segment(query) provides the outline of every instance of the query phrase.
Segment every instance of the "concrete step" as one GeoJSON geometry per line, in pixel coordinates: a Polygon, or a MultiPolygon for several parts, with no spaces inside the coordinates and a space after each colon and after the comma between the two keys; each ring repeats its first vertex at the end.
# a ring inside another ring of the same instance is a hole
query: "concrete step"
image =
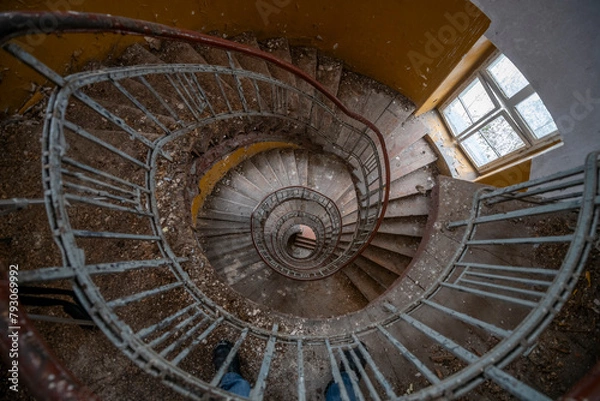
{"type": "MultiPolygon", "coordinates": [[[[303,47],[291,47],[290,50],[292,63],[309,76],[316,79],[318,62],[317,59],[317,50],[313,48],[303,47]]],[[[299,118],[303,120],[309,120],[310,118],[312,106],[312,101],[305,97],[300,97],[300,103],[299,118]]],[[[304,80],[297,78],[297,87],[302,91],[310,96],[314,96],[316,90],[314,87],[304,80]]]]}
{"type": "Polygon", "coordinates": [[[410,257],[414,257],[420,241],[414,237],[406,237],[389,234],[377,233],[370,245],[410,257]]]}
{"type": "MultiPolygon", "coordinates": [[[[204,93],[210,103],[212,110],[216,114],[228,112],[226,99],[230,101],[232,107],[240,108],[241,106],[237,92],[226,80],[226,78],[215,77],[214,73],[196,73],[195,76],[201,86],[204,93]],[[222,94],[225,92],[226,97],[222,94]]],[[[201,55],[196,50],[192,45],[180,42],[165,42],[162,47],[159,55],[162,60],[167,63],[200,64],[206,65],[210,63],[201,55]]],[[[195,92],[195,88],[190,90],[195,92]]]]}
{"type": "Polygon", "coordinates": [[[240,171],[240,174],[244,175],[248,180],[258,187],[263,189],[263,192],[265,195],[274,191],[278,189],[276,176],[275,178],[272,172],[268,169],[263,173],[260,167],[259,162],[253,158],[245,162],[244,162],[240,171]]]}
{"type": "MultiPolygon", "coordinates": [[[[273,98],[273,109],[276,111],[292,117],[299,118],[305,112],[301,110],[300,98],[297,94],[290,91],[284,90],[280,99],[273,98]],[[286,108],[279,108],[278,105],[282,105],[286,108]]],[[[270,53],[281,60],[292,63],[292,59],[288,42],[286,38],[281,37],[269,39],[259,44],[263,51],[270,53]]],[[[270,75],[274,78],[290,86],[295,87],[300,78],[298,78],[292,73],[273,64],[268,64],[270,75]]]]}
{"type": "Polygon", "coordinates": [[[420,193],[420,194],[424,194],[431,190],[435,185],[435,178],[438,174],[434,166],[427,165],[397,179],[390,184],[390,200],[392,200],[420,193]]]}
{"type": "Polygon", "coordinates": [[[417,216],[424,216],[430,214],[430,199],[420,194],[394,200],[388,203],[388,207],[386,211],[385,218],[417,216]]]}
{"type": "Polygon", "coordinates": [[[412,258],[402,255],[373,246],[368,246],[362,254],[363,257],[392,272],[398,275],[402,275],[412,258]]]}
{"type": "Polygon", "coordinates": [[[397,155],[390,157],[391,176],[391,180],[394,181],[416,170],[433,163],[437,160],[438,156],[430,146],[425,139],[422,138],[397,155]]]}
{"type": "Polygon", "coordinates": [[[271,185],[271,187],[275,189],[279,189],[287,186],[287,173],[284,178],[279,170],[279,165],[277,172],[273,166],[276,165],[275,161],[277,157],[276,155],[276,151],[269,151],[267,152],[263,152],[253,156],[251,160],[253,165],[254,165],[271,185]]]}
{"type": "MultiPolygon", "coordinates": [[[[229,185],[218,184],[213,191],[215,195],[215,199],[225,199],[242,205],[246,207],[253,208],[258,204],[257,200],[249,197],[244,194],[237,189],[241,185],[236,179],[236,182],[229,181],[229,185]]],[[[225,179],[229,178],[226,175],[225,179]]]]}
{"type": "Polygon", "coordinates": [[[395,130],[385,137],[386,144],[390,158],[391,159],[397,156],[400,156],[414,144],[423,138],[427,133],[427,128],[422,124],[420,120],[412,117],[400,125],[397,126],[395,130]]]}
{"type": "Polygon", "coordinates": [[[298,172],[299,182],[301,186],[308,186],[308,152],[304,150],[294,150],[295,164],[298,172]]]}
{"type": "Polygon", "coordinates": [[[369,302],[373,301],[375,299],[385,291],[385,288],[354,264],[349,264],[351,265],[347,266],[342,270],[345,275],[351,280],[354,285],[363,295],[369,302]]]}
{"type": "Polygon", "coordinates": [[[384,219],[378,231],[380,233],[417,237],[423,237],[427,218],[427,216],[412,216],[410,217],[388,218],[384,219]]]}
{"type": "MultiPolygon", "coordinates": [[[[337,95],[343,69],[343,64],[339,61],[319,53],[318,56],[317,79],[325,88],[329,92],[335,96],[337,95]]],[[[320,107],[314,107],[311,116],[311,124],[319,130],[324,131],[331,125],[333,118],[330,114],[326,112],[320,107]]],[[[318,95],[319,98],[327,107],[332,108],[335,114],[335,110],[332,102],[321,95],[318,95]]]]}
{"type": "Polygon", "coordinates": [[[293,149],[280,149],[279,154],[284,171],[287,176],[288,185],[293,186],[298,186],[302,185],[301,180],[296,161],[295,152],[293,149]]]}
{"type": "MultiPolygon", "coordinates": [[[[251,81],[245,78],[236,79],[235,77],[228,74],[220,74],[221,78],[233,91],[233,96],[227,91],[226,95],[232,107],[236,110],[243,110],[243,101],[245,100],[249,108],[253,110],[259,110],[260,106],[255,89],[251,81]]],[[[209,64],[221,66],[228,68],[243,70],[243,68],[239,61],[235,52],[228,53],[227,51],[203,45],[197,45],[193,47],[209,64]]],[[[218,32],[214,31],[210,33],[214,36],[220,36],[218,32]]]]}
{"type": "Polygon", "coordinates": [[[395,273],[389,270],[382,267],[366,258],[360,256],[353,262],[357,266],[367,274],[373,279],[379,283],[382,287],[386,289],[392,286],[395,281],[399,276],[395,273]]]}

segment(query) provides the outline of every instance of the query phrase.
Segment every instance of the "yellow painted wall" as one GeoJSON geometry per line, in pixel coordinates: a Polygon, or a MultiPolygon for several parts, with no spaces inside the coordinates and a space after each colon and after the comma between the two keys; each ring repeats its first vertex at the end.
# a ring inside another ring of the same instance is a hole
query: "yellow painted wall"
{"type": "MultiPolygon", "coordinates": [[[[146,0],[117,1],[69,0],[2,0],[0,10],[69,10],[107,13],[148,20],[208,32],[216,29],[231,36],[247,30],[256,32],[260,39],[285,35],[294,44],[304,44],[317,47],[328,53],[345,61],[352,69],[374,78],[403,93],[418,105],[424,103],[488,27],[490,20],[467,0],[381,0],[374,2],[359,0],[175,0],[166,1],[146,0]]],[[[112,51],[125,45],[121,36],[102,35],[93,40],[88,36],[79,36],[77,40],[35,38],[23,41],[35,55],[62,72],[67,68],[75,69],[89,58],[102,59],[112,51]]],[[[2,75],[0,111],[10,106],[13,111],[25,100],[29,87],[28,77],[17,71],[15,64],[3,52],[0,56],[0,71],[2,75]]]]}
{"type": "Polygon", "coordinates": [[[531,168],[531,160],[527,160],[521,163],[505,169],[499,172],[490,174],[482,177],[475,181],[478,183],[495,186],[496,187],[504,187],[524,182],[529,180],[531,168]]]}

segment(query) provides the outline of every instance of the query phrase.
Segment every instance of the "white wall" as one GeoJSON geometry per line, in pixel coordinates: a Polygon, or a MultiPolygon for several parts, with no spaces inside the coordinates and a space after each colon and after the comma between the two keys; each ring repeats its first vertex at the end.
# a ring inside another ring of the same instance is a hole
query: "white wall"
{"type": "Polygon", "coordinates": [[[593,150],[600,150],[600,0],[472,0],[492,21],[486,36],[517,65],[534,87],[555,119],[563,136],[564,146],[533,159],[531,179],[583,164],[586,154],[593,150]]]}

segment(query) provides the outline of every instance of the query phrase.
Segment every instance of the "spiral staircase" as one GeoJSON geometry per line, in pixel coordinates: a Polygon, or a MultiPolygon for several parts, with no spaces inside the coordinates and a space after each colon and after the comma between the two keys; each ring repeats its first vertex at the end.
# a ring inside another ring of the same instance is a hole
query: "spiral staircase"
{"type": "MultiPolygon", "coordinates": [[[[60,252],[53,267],[30,266],[19,272],[19,285],[54,286],[67,283],[91,319],[118,349],[146,372],[188,399],[243,399],[217,387],[226,366],[215,373],[205,366],[213,347],[222,337],[233,341],[233,351],[254,362],[247,372],[253,388],[249,399],[319,399],[328,380],[341,381],[341,372],[364,357],[366,363],[352,379],[357,399],[506,399],[549,399],[513,374],[514,365],[535,346],[536,340],[567,299],[591,249],[598,221],[598,156],[592,153],[584,167],[505,189],[494,189],[439,176],[436,150],[427,142],[426,130],[406,98],[372,80],[347,70],[343,64],[310,48],[290,47],[283,37],[259,43],[251,32],[227,40],[141,21],[99,15],[55,14],[58,32],[116,32],[146,36],[151,46],[132,44],[115,64],[91,65],[86,70],[63,78],[10,40],[24,33],[25,20],[40,25],[44,15],[15,13],[0,16],[4,50],[54,84],[40,128],[41,190],[19,186],[31,172],[26,169],[5,174],[2,229],[17,236],[22,224],[50,224],[38,252],[43,253],[53,240],[60,252]],[[564,233],[539,234],[535,224],[559,213],[577,221],[564,233]],[[563,255],[559,263],[539,266],[537,256],[550,248],[563,255]]],[[[45,384],[73,380],[63,373],[39,376],[45,384]]],[[[74,383],[59,395],[87,394],[74,383]]],[[[47,369],[33,359],[25,364],[38,373],[47,369]]],[[[342,385],[342,400],[351,399],[342,385]]]]}

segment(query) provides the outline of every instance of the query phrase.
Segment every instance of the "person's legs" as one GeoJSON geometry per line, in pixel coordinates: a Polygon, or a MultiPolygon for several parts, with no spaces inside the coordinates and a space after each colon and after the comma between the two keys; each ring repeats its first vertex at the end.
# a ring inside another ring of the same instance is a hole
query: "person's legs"
{"type": "Polygon", "coordinates": [[[240,374],[233,372],[229,372],[224,375],[220,383],[219,387],[227,391],[237,395],[244,396],[249,396],[250,392],[250,386],[249,382],[244,379],[240,374]]]}
{"type": "MultiPolygon", "coordinates": [[[[328,385],[326,390],[325,397],[326,401],[338,401],[342,400],[340,386],[336,383],[332,381],[328,385]]],[[[345,372],[341,372],[342,381],[343,381],[345,389],[348,394],[350,401],[356,401],[356,398],[349,373],[344,371],[345,372]]]]}
{"type": "MultiPolygon", "coordinates": [[[[247,397],[250,393],[250,384],[241,375],[241,362],[239,356],[236,352],[233,358],[220,382],[219,387],[234,394],[247,397]]],[[[232,343],[228,341],[220,341],[213,351],[213,362],[216,372],[220,369],[230,353],[233,347],[232,343]]]]}

